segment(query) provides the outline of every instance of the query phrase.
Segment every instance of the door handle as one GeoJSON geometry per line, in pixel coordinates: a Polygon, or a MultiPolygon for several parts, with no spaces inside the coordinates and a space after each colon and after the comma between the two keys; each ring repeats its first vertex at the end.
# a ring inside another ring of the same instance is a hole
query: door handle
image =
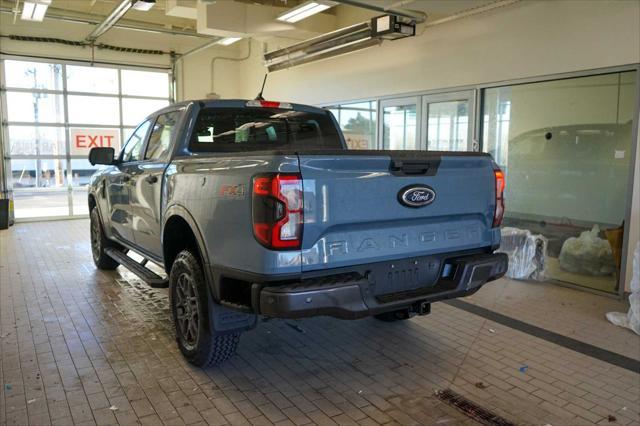
{"type": "Polygon", "coordinates": [[[158,177],[154,175],[151,175],[144,179],[150,184],[153,184],[157,182],[158,181],[158,177]]]}

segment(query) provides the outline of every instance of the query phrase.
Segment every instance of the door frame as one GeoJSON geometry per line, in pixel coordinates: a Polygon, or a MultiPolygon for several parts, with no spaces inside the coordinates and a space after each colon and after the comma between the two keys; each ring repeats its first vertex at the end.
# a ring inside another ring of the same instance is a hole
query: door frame
{"type": "Polygon", "coordinates": [[[475,137],[475,130],[476,116],[475,112],[476,98],[475,90],[467,90],[465,91],[460,91],[426,95],[421,96],[422,109],[422,113],[420,121],[421,133],[424,137],[420,141],[422,150],[428,151],[428,131],[429,105],[435,103],[457,101],[468,101],[468,110],[467,151],[479,151],[479,144],[475,137]]]}
{"type": "Polygon", "coordinates": [[[389,149],[384,146],[384,109],[389,107],[409,105],[416,104],[416,141],[418,150],[422,150],[421,118],[422,108],[421,96],[411,96],[409,97],[405,97],[392,99],[382,100],[379,102],[378,111],[378,128],[377,145],[378,149],[389,149]]]}

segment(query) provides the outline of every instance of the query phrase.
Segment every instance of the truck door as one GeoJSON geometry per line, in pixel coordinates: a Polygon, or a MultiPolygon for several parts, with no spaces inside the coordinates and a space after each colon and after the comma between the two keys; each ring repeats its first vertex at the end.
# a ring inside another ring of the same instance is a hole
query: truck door
{"type": "Polygon", "coordinates": [[[178,126],[184,109],[159,114],[151,129],[143,160],[137,164],[132,182],[130,203],[133,217],[133,232],[136,245],[144,251],[158,258],[162,258],[161,229],[161,206],[162,184],[164,172],[170,160],[173,143],[178,126]]]}
{"type": "Polygon", "coordinates": [[[128,242],[133,242],[132,221],[132,214],[130,204],[130,184],[132,177],[132,166],[141,159],[145,140],[150,126],[150,121],[146,121],[139,125],[126,143],[119,157],[119,163],[107,177],[107,191],[109,215],[110,218],[109,223],[113,234],[128,242]]]}

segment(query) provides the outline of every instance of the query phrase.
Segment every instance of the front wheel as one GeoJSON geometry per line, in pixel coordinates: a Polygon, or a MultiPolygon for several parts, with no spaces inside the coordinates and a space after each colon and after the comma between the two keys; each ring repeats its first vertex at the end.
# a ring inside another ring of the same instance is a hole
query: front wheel
{"type": "Polygon", "coordinates": [[[90,223],[91,243],[92,257],[97,268],[103,270],[115,270],[120,264],[110,257],[105,252],[105,248],[115,246],[104,234],[99,213],[97,207],[93,207],[90,214],[90,223]]]}
{"type": "Polygon", "coordinates": [[[212,330],[212,322],[213,310],[217,308],[215,302],[209,297],[206,283],[198,258],[189,250],[183,250],[177,256],[171,268],[169,279],[171,296],[171,309],[175,324],[176,338],[179,347],[184,357],[192,364],[199,367],[204,367],[221,364],[235,354],[239,342],[240,332],[234,332],[222,334],[216,333],[212,330]]]}

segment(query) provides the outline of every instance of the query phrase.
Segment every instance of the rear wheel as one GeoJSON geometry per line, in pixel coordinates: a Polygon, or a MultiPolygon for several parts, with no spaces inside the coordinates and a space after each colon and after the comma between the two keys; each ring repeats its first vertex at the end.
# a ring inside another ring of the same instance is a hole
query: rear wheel
{"type": "Polygon", "coordinates": [[[198,258],[189,250],[183,250],[177,256],[171,268],[169,280],[171,295],[171,307],[175,325],[177,343],[183,355],[190,363],[199,367],[204,367],[221,364],[235,354],[240,336],[239,332],[220,334],[213,332],[211,325],[213,311],[217,306],[209,296],[205,279],[198,258]]]}
{"type": "Polygon", "coordinates": [[[93,260],[97,268],[103,270],[115,270],[120,264],[114,260],[105,253],[105,249],[109,247],[116,247],[116,244],[109,240],[104,234],[97,206],[91,210],[90,217],[91,247],[93,260]]]}

